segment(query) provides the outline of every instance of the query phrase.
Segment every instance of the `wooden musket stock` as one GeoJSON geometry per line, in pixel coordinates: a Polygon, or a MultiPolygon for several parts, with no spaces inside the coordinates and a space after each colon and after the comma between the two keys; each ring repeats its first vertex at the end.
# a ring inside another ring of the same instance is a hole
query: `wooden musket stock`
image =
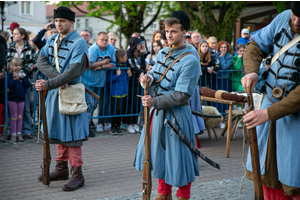
{"type": "MultiPolygon", "coordinates": [[[[262,200],[264,199],[262,185],[261,173],[260,169],[259,156],[257,140],[256,128],[255,127],[251,129],[248,129],[249,137],[250,150],[251,154],[252,166],[253,178],[255,194],[254,200],[262,200]]],[[[253,98],[252,94],[248,94],[247,97],[248,102],[248,106],[251,107],[247,110],[247,114],[248,113],[254,110],[254,107],[253,98]]]]}
{"type": "MultiPolygon", "coordinates": [[[[149,108],[145,106],[143,109],[144,109],[144,123],[145,121],[144,128],[145,136],[144,138],[145,154],[143,165],[143,199],[148,200],[150,200],[151,193],[152,187],[151,167],[151,163],[150,144],[150,125],[149,112],[149,108]]],[[[144,90],[144,95],[149,95],[149,85],[147,82],[146,87],[144,90]]]]}
{"type": "Polygon", "coordinates": [[[40,95],[41,113],[43,125],[43,174],[43,184],[49,186],[50,184],[50,168],[51,156],[50,152],[49,141],[47,125],[46,113],[45,106],[45,95],[44,91],[40,91],[39,93],[40,95]]]}
{"type": "Polygon", "coordinates": [[[99,96],[87,88],[85,86],[85,91],[95,98],[99,100],[100,100],[100,96],[99,96]]]}

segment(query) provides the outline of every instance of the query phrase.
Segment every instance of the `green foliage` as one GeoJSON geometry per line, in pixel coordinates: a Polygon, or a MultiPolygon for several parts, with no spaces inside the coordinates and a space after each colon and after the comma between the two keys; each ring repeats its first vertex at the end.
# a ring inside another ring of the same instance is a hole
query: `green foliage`
{"type": "MultiPolygon", "coordinates": [[[[120,18],[122,17],[122,22],[121,29],[122,27],[122,32],[128,40],[133,32],[144,32],[152,23],[157,18],[161,8],[164,2],[139,1],[126,1],[122,2],[122,11],[121,10],[121,1],[87,1],[87,7],[86,9],[90,12],[83,12],[86,16],[95,17],[99,18],[110,23],[110,26],[106,29],[108,30],[115,26],[120,26],[120,18]],[[147,25],[144,25],[144,16],[147,16],[152,10],[152,5],[154,4],[156,8],[155,14],[147,25]],[[115,17],[111,20],[107,19],[106,15],[115,17]],[[120,13],[122,12],[122,15],[120,13]]],[[[83,4],[83,1],[60,1],[58,6],[62,5],[70,7],[74,7],[81,11],[77,6],[83,4]]]]}
{"type": "MultiPolygon", "coordinates": [[[[214,4],[215,6],[219,6],[219,17],[217,20],[212,11],[212,5],[210,1],[196,1],[197,7],[197,11],[193,10],[190,5],[190,2],[180,1],[173,3],[179,5],[181,9],[185,11],[188,14],[191,21],[191,29],[196,29],[201,33],[207,36],[215,36],[219,40],[225,40],[230,43],[232,39],[232,34],[233,30],[236,20],[244,9],[246,8],[246,1],[215,1],[214,4]]],[[[169,10],[172,11],[172,9],[169,10]]]]}
{"type": "Polygon", "coordinates": [[[274,1],[273,4],[277,10],[278,12],[279,13],[280,13],[286,9],[284,5],[284,3],[288,3],[285,1],[274,1]]]}

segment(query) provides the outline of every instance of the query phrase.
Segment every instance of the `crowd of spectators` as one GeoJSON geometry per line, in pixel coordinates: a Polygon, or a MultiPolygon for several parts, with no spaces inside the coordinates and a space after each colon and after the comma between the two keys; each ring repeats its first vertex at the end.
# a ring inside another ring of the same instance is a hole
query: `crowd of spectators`
{"type": "MultiPolygon", "coordinates": [[[[139,77],[152,69],[156,62],[156,57],[160,50],[168,46],[168,42],[164,31],[155,31],[151,40],[147,43],[146,39],[139,33],[135,32],[130,39],[127,51],[122,48],[116,48],[117,37],[114,32],[99,32],[96,37],[96,41],[92,43],[90,31],[84,30],[79,34],[86,42],[89,50],[87,55],[90,63],[90,67],[82,76],[82,81],[86,87],[101,97],[101,102],[86,92],[86,100],[88,107],[87,111],[89,117],[90,137],[96,136],[91,129],[96,129],[97,132],[109,131],[112,134],[122,134],[121,128],[125,128],[130,133],[139,132],[138,119],[138,115],[141,111],[140,99],[136,96],[141,93],[142,89],[138,83],[139,77]],[[97,127],[94,123],[93,116],[97,116],[98,120],[97,127]],[[114,115],[119,115],[122,117],[114,117],[114,115]],[[98,113],[93,113],[98,108],[98,113]]],[[[8,133],[12,142],[23,141],[23,137],[33,139],[32,126],[32,121],[33,111],[31,103],[31,97],[33,90],[32,83],[34,82],[36,67],[35,65],[40,51],[46,43],[48,38],[52,35],[58,33],[53,23],[48,24],[36,34],[28,34],[25,29],[21,28],[18,23],[13,22],[8,29],[12,32],[2,31],[0,37],[0,69],[7,72],[8,88],[8,104],[9,114],[8,133]],[[16,107],[14,103],[18,103],[16,107]]],[[[185,41],[194,46],[198,53],[201,65],[202,74],[199,85],[216,89],[221,89],[229,92],[243,90],[240,81],[243,75],[243,53],[245,48],[245,44],[250,41],[248,28],[241,31],[241,36],[237,41],[236,55],[232,56],[229,43],[225,41],[218,42],[216,37],[210,36],[207,40],[202,38],[201,34],[197,31],[187,33],[185,41]]],[[[0,124],[4,124],[5,115],[4,86],[4,74],[0,73],[0,124]]],[[[0,140],[4,140],[3,131],[3,127],[0,127],[0,140]]],[[[221,113],[225,113],[225,107],[220,107],[215,105],[221,113]]],[[[155,87],[150,87],[150,94],[154,95],[155,91],[155,87]]]]}

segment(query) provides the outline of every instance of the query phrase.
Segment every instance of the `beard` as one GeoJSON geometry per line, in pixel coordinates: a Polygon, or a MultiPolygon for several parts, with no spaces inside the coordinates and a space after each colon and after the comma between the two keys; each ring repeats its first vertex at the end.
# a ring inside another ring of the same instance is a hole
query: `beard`
{"type": "Polygon", "coordinates": [[[295,25],[292,20],[290,20],[290,24],[293,31],[296,33],[300,34],[300,26],[298,30],[297,28],[296,30],[295,25]]]}

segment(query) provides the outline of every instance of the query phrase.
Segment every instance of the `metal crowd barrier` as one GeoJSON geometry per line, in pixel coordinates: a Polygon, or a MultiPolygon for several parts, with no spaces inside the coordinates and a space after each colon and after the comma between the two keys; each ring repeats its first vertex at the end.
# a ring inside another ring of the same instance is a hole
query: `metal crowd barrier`
{"type": "MultiPolygon", "coordinates": [[[[0,128],[1,127],[5,128],[6,126],[6,131],[7,129],[8,121],[8,91],[7,87],[8,89],[7,84],[7,75],[2,69],[0,73],[3,73],[4,75],[4,80],[5,84],[4,88],[5,96],[5,124],[0,124],[0,128]]],[[[7,131],[6,132],[5,137],[6,135],[6,141],[8,136],[7,131]]],[[[4,135],[4,130],[3,133],[4,135]]]]}
{"type": "MultiPolygon", "coordinates": [[[[130,86],[132,91],[136,90],[135,89],[139,92],[136,94],[132,93],[131,95],[129,94],[125,97],[126,99],[126,112],[124,113],[116,113],[116,101],[113,110],[111,107],[112,102],[111,101],[112,92],[110,88],[112,87],[112,83],[108,83],[108,80],[106,80],[104,88],[104,96],[101,96],[101,101],[97,103],[98,111],[98,113],[94,116],[89,117],[89,119],[94,119],[120,117],[125,117],[140,116],[139,125],[141,125],[142,113],[142,107],[141,98],[135,95],[142,95],[143,93],[143,88],[138,83],[136,86],[133,84],[128,86],[128,92],[130,86]],[[101,114],[100,111],[100,107],[99,105],[104,103],[108,100],[107,110],[104,110],[101,114]],[[136,105],[134,105],[134,104],[134,99],[135,97],[136,105]]],[[[41,122],[41,119],[39,122],[38,117],[38,106],[39,102],[38,97],[38,93],[34,87],[34,98],[33,119],[34,123],[33,124],[33,133],[35,133],[36,123],[41,122]]],[[[41,73],[38,69],[35,76],[35,80],[39,79],[41,75],[41,73]]],[[[100,69],[102,70],[106,70],[108,76],[108,72],[112,70],[117,70],[114,68],[110,69],[100,69]]],[[[94,93],[94,88],[98,86],[95,86],[91,88],[89,86],[89,90],[90,88],[94,93]]],[[[99,97],[100,95],[100,90],[96,93],[99,97]]],[[[133,74],[132,79],[133,83],[135,78],[133,74]]],[[[93,97],[92,97],[94,101],[99,101],[93,97]]],[[[120,69],[129,69],[124,67],[120,69]]],[[[94,114],[96,111],[95,109],[94,114]]],[[[88,93],[85,94],[88,95],[88,93]]]]}
{"type": "MultiPolygon", "coordinates": [[[[143,89],[139,84],[135,85],[133,84],[128,87],[128,93],[130,88],[133,92],[135,89],[139,92],[135,93],[128,94],[124,99],[126,99],[126,104],[125,113],[116,113],[116,103],[117,99],[115,98],[115,105],[113,109],[111,107],[112,102],[111,100],[112,92],[111,87],[112,89],[112,80],[109,84],[108,78],[105,83],[104,90],[104,96],[101,96],[101,100],[100,103],[105,103],[108,99],[106,110],[103,110],[101,114],[100,111],[99,102],[97,106],[98,108],[98,113],[94,116],[89,117],[89,119],[111,118],[116,117],[123,117],[140,116],[140,123],[142,116],[142,109],[141,98],[135,95],[143,95],[143,89]],[[136,102],[136,105],[133,103],[136,102]]],[[[233,91],[232,85],[234,81],[233,77],[235,73],[239,79],[239,72],[243,72],[243,70],[220,70],[218,73],[211,74],[206,73],[200,76],[199,83],[200,88],[204,86],[207,87],[208,86],[213,89],[218,90],[225,90],[229,92],[243,92],[241,91],[233,91]],[[221,76],[225,74],[228,78],[225,79],[217,77],[221,76]],[[200,83],[204,78],[204,85],[200,83]],[[210,76],[210,82],[208,82],[208,76],[210,76]],[[217,84],[219,82],[222,84],[217,84]]],[[[38,93],[34,87],[34,98],[33,121],[34,121],[33,126],[33,133],[35,133],[35,126],[39,121],[37,115],[38,97],[38,93]]],[[[215,103],[204,103],[207,105],[209,104],[222,109],[220,113],[225,114],[225,110],[228,110],[228,105],[221,104],[215,103]]],[[[41,75],[40,71],[36,72],[35,80],[39,79],[41,75]]],[[[112,69],[101,69],[103,70],[107,70],[107,76],[109,71],[117,69],[114,68],[112,69]]],[[[96,86],[90,88],[93,92],[96,86]]],[[[96,94],[100,96],[100,90],[96,94]]],[[[134,83],[134,74],[132,77],[134,83]]],[[[94,101],[98,100],[92,97],[94,101]]],[[[129,69],[127,68],[120,68],[123,69],[129,69]]],[[[122,106],[122,100],[121,103],[122,106]]]]}
{"type": "MultiPolygon", "coordinates": [[[[241,78],[239,72],[243,73],[243,70],[218,70],[220,71],[211,74],[207,73],[203,73],[199,80],[199,87],[208,87],[215,90],[225,90],[229,92],[245,92],[243,91],[238,91],[233,89],[234,81],[235,83],[234,76],[235,74],[238,80],[239,79],[241,78]],[[223,79],[222,76],[226,76],[228,78],[223,79]],[[204,84],[203,85],[202,80],[204,80],[204,84]]],[[[229,109],[229,106],[224,104],[205,102],[205,105],[210,105],[218,108],[219,112],[222,114],[226,114],[225,111],[229,109]]]]}

